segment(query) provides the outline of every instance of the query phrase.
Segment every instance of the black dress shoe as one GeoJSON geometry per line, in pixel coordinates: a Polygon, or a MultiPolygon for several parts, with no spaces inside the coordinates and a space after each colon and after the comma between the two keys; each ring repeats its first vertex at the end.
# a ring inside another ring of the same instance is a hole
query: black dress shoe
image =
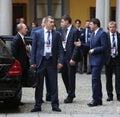
{"type": "Polygon", "coordinates": [[[117,98],[118,101],[120,101],[120,98],[117,98]]]}
{"type": "Polygon", "coordinates": [[[50,101],[52,100],[48,97],[46,97],[46,101],[50,101]]]}
{"type": "Polygon", "coordinates": [[[73,98],[71,98],[67,97],[64,101],[64,103],[72,103],[73,102],[73,98]]]}
{"type": "Polygon", "coordinates": [[[91,72],[87,72],[87,74],[91,74],[91,72]]]}
{"type": "Polygon", "coordinates": [[[25,103],[21,102],[18,104],[21,106],[25,105],[25,103]]]}
{"type": "Polygon", "coordinates": [[[52,111],[61,112],[61,109],[59,108],[52,108],[52,111]]]}
{"type": "Polygon", "coordinates": [[[92,101],[86,105],[90,106],[88,107],[94,107],[95,106],[102,105],[102,101],[92,101]]]}
{"type": "Polygon", "coordinates": [[[42,98],[42,103],[44,103],[44,100],[42,98]]]}
{"type": "Polygon", "coordinates": [[[32,112],[36,112],[41,111],[41,108],[34,108],[30,111],[32,112]]]}
{"type": "Polygon", "coordinates": [[[113,101],[113,98],[111,97],[109,97],[105,100],[108,101],[113,101]]]}

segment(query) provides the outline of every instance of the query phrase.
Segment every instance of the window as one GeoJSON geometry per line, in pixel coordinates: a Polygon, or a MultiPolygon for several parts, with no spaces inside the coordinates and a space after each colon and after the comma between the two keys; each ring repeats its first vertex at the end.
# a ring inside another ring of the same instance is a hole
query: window
{"type": "Polygon", "coordinates": [[[58,23],[56,24],[60,23],[60,20],[62,16],[64,13],[63,7],[64,3],[63,4],[64,0],[35,0],[35,8],[36,18],[34,18],[38,20],[38,23],[40,23],[42,18],[46,16],[50,15],[54,17],[56,22],[58,23]]]}
{"type": "MultiPolygon", "coordinates": [[[[115,18],[116,11],[116,7],[111,7],[110,10],[110,20],[115,20],[113,21],[117,20],[115,18]]],[[[95,18],[95,16],[96,8],[94,7],[90,7],[90,19],[95,18]]]]}

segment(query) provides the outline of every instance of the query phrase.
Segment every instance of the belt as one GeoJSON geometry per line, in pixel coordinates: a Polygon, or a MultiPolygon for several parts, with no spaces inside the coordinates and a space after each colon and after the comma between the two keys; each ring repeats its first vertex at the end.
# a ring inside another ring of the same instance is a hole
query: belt
{"type": "Polygon", "coordinates": [[[118,55],[111,55],[111,59],[112,57],[113,59],[118,57],[118,55]]]}
{"type": "Polygon", "coordinates": [[[48,59],[44,56],[43,55],[42,59],[47,61],[52,59],[52,56],[48,57],[50,58],[48,59]]]}
{"type": "Polygon", "coordinates": [[[64,51],[64,55],[66,55],[66,51],[64,51]]]}

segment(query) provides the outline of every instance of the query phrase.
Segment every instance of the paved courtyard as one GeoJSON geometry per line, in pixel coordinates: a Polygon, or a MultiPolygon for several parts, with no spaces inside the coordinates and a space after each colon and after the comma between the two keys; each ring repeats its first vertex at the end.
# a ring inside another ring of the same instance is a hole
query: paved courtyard
{"type": "MultiPolygon", "coordinates": [[[[24,106],[20,106],[17,110],[13,110],[7,109],[9,110],[4,110],[0,111],[1,112],[0,117],[22,117],[22,116],[27,117],[33,117],[34,114],[34,117],[71,117],[108,117],[106,116],[113,117],[120,117],[120,102],[117,101],[114,89],[114,100],[110,102],[107,102],[106,99],[107,98],[105,85],[106,81],[105,76],[106,75],[102,74],[102,81],[103,99],[103,104],[102,106],[92,107],[88,107],[87,104],[92,99],[91,96],[92,95],[91,88],[91,75],[82,74],[78,74],[77,72],[76,77],[76,98],[75,98],[73,103],[69,104],[64,104],[63,102],[67,95],[65,89],[62,79],[60,74],[58,74],[59,78],[58,79],[59,91],[59,95],[60,107],[62,110],[62,112],[58,113],[52,111],[50,102],[47,102],[43,103],[42,108],[42,112],[36,113],[32,113],[29,111],[33,108],[34,104],[34,93],[35,89],[31,88],[23,88],[23,93],[22,100],[25,104],[24,106]]],[[[44,98],[45,96],[45,87],[44,89],[44,98]]],[[[113,77],[113,81],[114,83],[114,79],[113,77]]],[[[45,101],[45,98],[44,99],[45,101]]]]}

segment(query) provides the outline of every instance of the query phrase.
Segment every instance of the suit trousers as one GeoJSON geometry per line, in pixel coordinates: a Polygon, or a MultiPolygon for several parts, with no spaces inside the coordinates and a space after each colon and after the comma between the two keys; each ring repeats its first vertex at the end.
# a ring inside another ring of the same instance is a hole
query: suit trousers
{"type": "Polygon", "coordinates": [[[59,107],[58,96],[58,88],[57,73],[57,64],[56,67],[53,63],[52,58],[51,58],[47,60],[44,58],[42,61],[40,66],[37,71],[38,71],[38,76],[37,74],[38,78],[38,84],[35,91],[35,107],[33,108],[41,108],[42,102],[42,98],[43,86],[44,78],[46,74],[47,73],[49,85],[50,86],[51,102],[52,108],[57,108],[59,107]]]}
{"type": "Polygon", "coordinates": [[[102,101],[102,88],[101,79],[101,75],[102,67],[104,66],[91,66],[92,80],[92,91],[93,95],[92,96],[94,101],[102,101]]]}
{"type": "Polygon", "coordinates": [[[105,66],[106,79],[106,83],[107,95],[112,98],[113,98],[113,84],[112,79],[114,73],[115,75],[115,89],[117,97],[118,98],[120,98],[120,66],[117,62],[116,58],[113,58],[111,57],[109,64],[105,66]]]}
{"type": "Polygon", "coordinates": [[[63,81],[66,88],[67,94],[68,92],[68,97],[73,98],[75,97],[75,85],[76,77],[75,79],[76,70],[76,66],[71,66],[69,63],[69,59],[68,61],[66,57],[65,57],[63,66],[61,70],[62,76],[63,81]]]}

